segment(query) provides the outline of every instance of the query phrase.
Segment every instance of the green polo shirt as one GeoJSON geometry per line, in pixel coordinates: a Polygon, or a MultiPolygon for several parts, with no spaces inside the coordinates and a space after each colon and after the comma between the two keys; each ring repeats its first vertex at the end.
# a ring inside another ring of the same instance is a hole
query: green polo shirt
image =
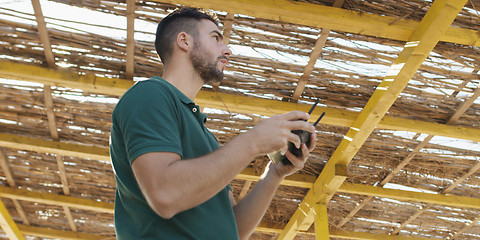
{"type": "Polygon", "coordinates": [[[151,152],[173,152],[178,154],[185,160],[207,154],[217,149],[219,145],[213,134],[205,127],[206,115],[201,113],[198,106],[170,83],[158,77],[136,83],[122,97],[113,111],[110,147],[111,156],[117,184],[114,215],[117,240],[144,239],[165,239],[171,240],[190,239],[227,240],[238,239],[236,224],[229,196],[229,186],[227,186],[216,195],[207,201],[193,208],[180,213],[169,219],[164,219],[157,215],[148,205],[138,186],[131,168],[132,162],[140,155],[151,152]]]}

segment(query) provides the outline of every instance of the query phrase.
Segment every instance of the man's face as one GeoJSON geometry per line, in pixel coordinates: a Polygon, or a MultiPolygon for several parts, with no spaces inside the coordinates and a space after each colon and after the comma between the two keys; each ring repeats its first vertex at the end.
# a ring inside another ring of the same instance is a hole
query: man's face
{"type": "Polygon", "coordinates": [[[194,48],[190,55],[191,60],[194,68],[203,80],[205,83],[210,82],[220,82],[224,76],[223,72],[228,62],[228,58],[231,54],[230,49],[224,44],[222,36],[217,26],[212,22],[208,20],[202,20],[199,24],[199,32],[198,36],[194,41],[194,48]]]}

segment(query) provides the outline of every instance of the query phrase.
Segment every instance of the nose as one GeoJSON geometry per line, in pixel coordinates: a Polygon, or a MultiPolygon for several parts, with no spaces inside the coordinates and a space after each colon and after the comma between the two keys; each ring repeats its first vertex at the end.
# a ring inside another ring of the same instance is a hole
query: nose
{"type": "Polygon", "coordinates": [[[226,45],[224,45],[224,50],[222,52],[223,55],[227,57],[231,56],[232,54],[232,52],[230,48],[226,45]]]}

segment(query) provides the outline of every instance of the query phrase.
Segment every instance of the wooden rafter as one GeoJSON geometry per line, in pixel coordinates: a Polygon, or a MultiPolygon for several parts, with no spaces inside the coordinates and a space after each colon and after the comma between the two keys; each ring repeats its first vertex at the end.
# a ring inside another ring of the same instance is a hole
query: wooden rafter
{"type": "Polygon", "coordinates": [[[450,192],[469,177],[475,173],[480,169],[480,162],[478,162],[468,170],[467,173],[464,174],[456,180],[446,188],[440,192],[443,194],[445,194],[450,192]]]}
{"type": "MultiPolygon", "coordinates": [[[[0,61],[0,77],[11,79],[42,83],[43,84],[82,89],[94,93],[121,96],[128,88],[132,86],[133,82],[124,79],[99,77],[91,75],[79,75],[71,72],[60,70],[54,70],[26,64],[14,63],[6,61],[0,61]]],[[[224,93],[218,93],[206,91],[200,91],[194,101],[201,106],[241,113],[250,113],[254,112],[259,115],[270,116],[296,110],[308,112],[310,105],[292,103],[224,93]]],[[[480,141],[480,129],[461,127],[402,118],[385,116],[376,126],[380,129],[386,129],[400,131],[408,131],[448,137],[476,141],[480,141]]],[[[332,108],[321,107],[317,107],[311,115],[312,120],[318,118],[321,113],[326,112],[325,116],[322,120],[322,124],[350,127],[357,118],[359,113],[351,111],[332,108]]]]}
{"type": "MultiPolygon", "coordinates": [[[[13,177],[13,174],[8,164],[7,159],[5,153],[1,148],[0,151],[0,166],[7,180],[8,185],[13,188],[16,187],[16,183],[13,177]]],[[[24,224],[29,225],[30,225],[30,223],[22,207],[18,201],[19,200],[13,199],[12,200],[15,207],[15,208],[21,217],[24,224]]]]}
{"type": "Polygon", "coordinates": [[[321,202],[328,202],[342,184],[344,179],[332,177],[325,177],[335,171],[338,165],[346,166],[353,158],[402,91],[423,62],[433,49],[443,34],[448,28],[466,2],[466,0],[457,1],[453,0],[447,1],[435,1],[407,42],[403,50],[394,62],[383,81],[377,88],[356,120],[325,166],[315,183],[313,189],[309,191],[297,210],[279,237],[279,239],[293,239],[298,231],[310,227],[312,223],[313,208],[302,209],[302,205],[312,206],[316,203],[321,202]]]}
{"type": "MultiPolygon", "coordinates": [[[[48,67],[52,68],[56,67],[55,63],[55,59],[51,45],[50,40],[43,13],[39,0],[31,0],[34,11],[37,24],[37,28],[39,35],[40,40],[42,44],[45,58],[48,67]]],[[[18,200],[14,199],[13,202],[16,209],[22,218],[25,224],[29,225],[30,223],[24,212],[22,207],[18,200]]],[[[47,111],[47,115],[49,120],[50,125],[50,117],[53,116],[53,111],[47,111]]],[[[50,88],[50,86],[45,86],[45,88],[50,88]]],[[[15,185],[10,184],[11,187],[14,187],[15,185]]],[[[56,126],[55,128],[54,128],[56,133],[56,126]]],[[[13,182],[13,178],[11,181],[13,182]]],[[[50,133],[53,134],[53,132],[50,133]]],[[[58,139],[58,134],[57,137],[58,139]]]]}
{"type": "Polygon", "coordinates": [[[128,0],[126,1],[127,5],[127,9],[126,13],[127,21],[127,29],[126,52],[126,79],[131,80],[133,79],[134,73],[134,60],[135,50],[134,52],[135,47],[134,32],[135,10],[135,0],[128,0]]]}
{"type": "MultiPolygon", "coordinates": [[[[48,32],[39,0],[32,0],[32,4],[34,9],[37,22],[38,29],[41,41],[44,49],[44,53],[47,63],[50,68],[56,68],[55,60],[51,46],[49,37],[48,32]]],[[[53,109],[53,102],[51,94],[51,89],[50,85],[44,85],[44,101],[46,109],[50,134],[53,139],[58,141],[59,137],[56,125],[55,115],[53,109]]],[[[64,194],[69,195],[68,184],[65,171],[63,164],[63,158],[61,155],[57,155],[57,164],[59,168],[62,185],[64,190],[64,194]]],[[[70,210],[67,206],[64,206],[64,211],[70,226],[73,231],[78,231],[74,223],[70,210]]]]}
{"type": "Polygon", "coordinates": [[[0,149],[0,166],[6,179],[9,186],[12,187],[16,187],[16,184],[14,180],[13,175],[9,166],[8,165],[7,158],[3,149],[0,149]]]}
{"type": "MultiPolygon", "coordinates": [[[[461,104],[453,115],[448,119],[447,124],[454,124],[463,114],[474,102],[480,95],[480,87],[475,89],[473,95],[468,98],[461,104]]],[[[448,187],[441,191],[440,194],[446,194],[453,190],[456,186],[462,182],[474,173],[480,168],[480,164],[477,164],[471,168],[468,172],[463,175],[448,187]]],[[[432,207],[432,204],[428,204],[428,205],[424,207],[419,211],[408,219],[395,229],[392,232],[392,234],[397,234],[406,226],[425,212],[432,207]]],[[[428,135],[423,141],[423,142],[416,147],[416,149],[423,148],[433,137],[433,135],[428,135]]],[[[402,162],[405,162],[403,166],[407,164],[405,160],[402,162]]],[[[388,175],[392,175],[393,172],[388,175]]],[[[416,151],[414,154],[419,151],[416,151]]]]}
{"type": "Polygon", "coordinates": [[[50,41],[48,34],[48,32],[41,7],[39,0],[32,0],[32,4],[34,9],[35,14],[38,28],[39,35],[43,46],[45,58],[47,63],[49,67],[54,68],[55,66],[55,60],[50,41]]]}
{"type": "Polygon", "coordinates": [[[227,46],[230,42],[230,40],[232,33],[233,27],[233,23],[235,18],[234,14],[231,12],[230,12],[226,14],[225,20],[223,23],[223,34],[224,42],[227,46]]]}
{"type": "MultiPolygon", "coordinates": [[[[331,29],[327,28],[323,28],[315,43],[311,53],[310,52],[309,60],[307,64],[304,68],[302,75],[298,81],[297,86],[290,101],[293,102],[297,102],[299,97],[300,97],[304,90],[307,82],[308,81],[316,63],[320,55],[330,33],[331,29]]],[[[339,8],[344,5],[344,0],[334,0],[333,7],[339,8]]]]}
{"type": "Polygon", "coordinates": [[[476,225],[476,224],[480,222],[480,216],[474,219],[469,223],[461,229],[458,231],[452,234],[451,237],[447,237],[446,240],[453,239],[457,239],[458,235],[459,236],[476,225]]]}
{"type": "MultiPolygon", "coordinates": [[[[52,139],[58,141],[59,139],[59,135],[57,130],[56,121],[55,115],[53,109],[53,101],[51,93],[51,87],[45,84],[44,89],[44,99],[47,115],[49,128],[52,139]]],[[[57,164],[64,194],[68,196],[70,195],[70,191],[68,186],[68,182],[64,165],[63,156],[58,154],[57,153],[56,158],[57,164]]],[[[64,206],[64,212],[72,231],[76,232],[77,228],[75,224],[69,208],[70,207],[64,206]]]]}
{"type": "Polygon", "coordinates": [[[59,138],[55,116],[53,109],[53,100],[51,94],[51,86],[45,84],[44,89],[44,100],[45,108],[47,116],[49,129],[50,131],[50,135],[53,140],[58,140],[59,138]]]}
{"type": "MultiPolygon", "coordinates": [[[[10,239],[24,239],[23,235],[20,232],[17,225],[13,220],[10,214],[2,201],[0,199],[0,225],[3,231],[8,235],[10,239]]],[[[13,175],[8,165],[4,151],[0,148],[0,165],[9,185],[13,187],[17,186],[13,178],[13,175]]],[[[13,201],[15,207],[23,219],[24,223],[29,224],[29,222],[25,215],[23,209],[19,203],[17,199],[13,201]]]]}
{"type": "MultiPolygon", "coordinates": [[[[412,20],[403,19],[360,12],[298,1],[280,0],[265,0],[261,1],[249,0],[231,0],[227,1],[217,0],[153,0],[157,2],[178,4],[235,13],[236,14],[243,14],[254,17],[320,28],[327,28],[338,31],[366,35],[403,41],[409,41],[411,35],[418,27],[420,22],[412,20]]],[[[440,41],[450,42],[465,45],[480,46],[480,32],[475,30],[453,27],[449,27],[440,37],[440,41]]]]}

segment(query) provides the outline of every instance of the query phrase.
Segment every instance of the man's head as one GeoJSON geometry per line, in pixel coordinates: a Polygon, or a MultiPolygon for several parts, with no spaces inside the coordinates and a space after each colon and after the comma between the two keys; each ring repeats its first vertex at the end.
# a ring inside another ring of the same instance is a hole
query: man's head
{"type": "Polygon", "coordinates": [[[158,54],[166,68],[173,59],[183,59],[184,61],[179,63],[178,61],[175,66],[187,67],[190,62],[193,69],[205,83],[210,82],[218,82],[222,80],[224,76],[223,72],[228,62],[228,57],[233,53],[225,44],[223,40],[223,36],[219,28],[218,19],[214,13],[206,11],[202,9],[190,8],[183,8],[170,14],[159,23],[157,30],[155,45],[158,54]],[[180,55],[173,55],[178,53],[180,55]],[[187,55],[180,54],[187,53],[187,55]],[[183,58],[181,56],[188,57],[183,58]]]}
{"type": "Polygon", "coordinates": [[[219,21],[215,13],[201,9],[193,8],[181,8],[171,13],[158,24],[156,35],[155,46],[157,53],[164,64],[168,63],[173,52],[173,46],[177,36],[181,32],[185,32],[195,38],[198,38],[198,25],[202,19],[208,20],[212,22],[217,26],[219,25],[219,21]]]}

